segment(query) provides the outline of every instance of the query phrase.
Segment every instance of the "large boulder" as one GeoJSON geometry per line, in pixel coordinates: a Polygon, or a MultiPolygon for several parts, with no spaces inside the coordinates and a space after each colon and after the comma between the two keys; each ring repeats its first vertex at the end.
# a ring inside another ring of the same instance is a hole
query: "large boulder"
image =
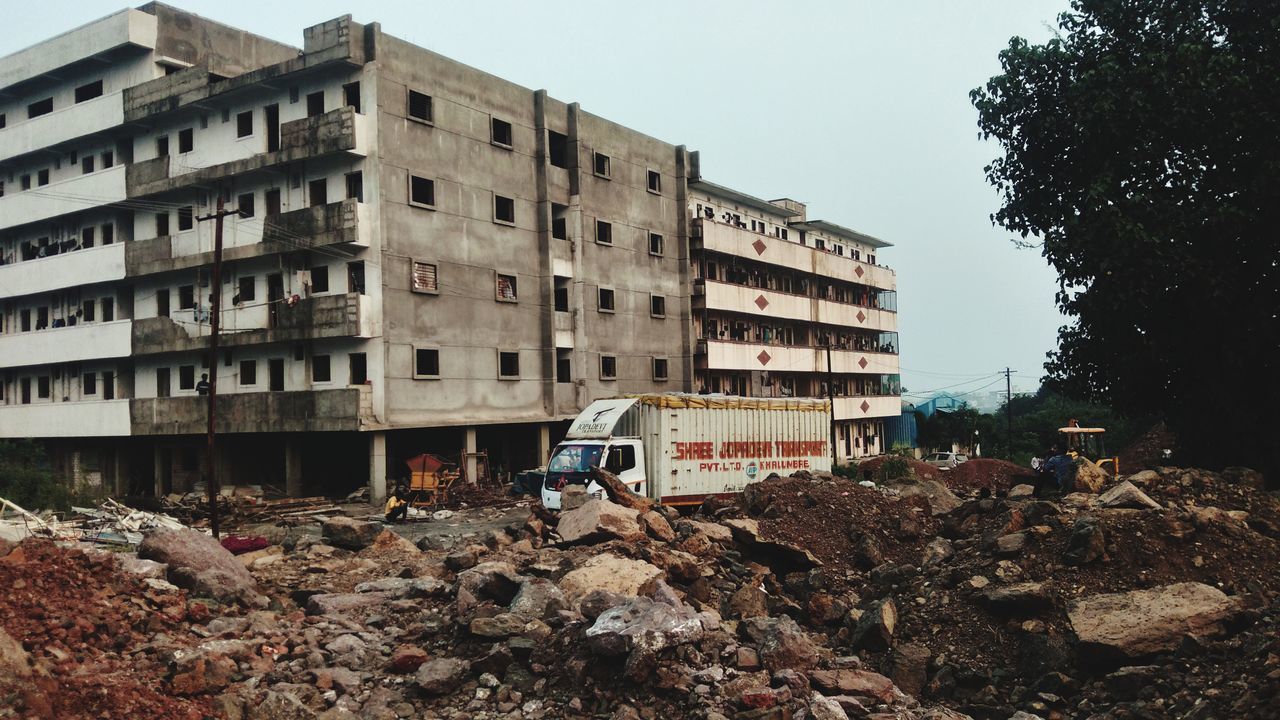
{"type": "Polygon", "coordinates": [[[654,579],[662,576],[662,570],[644,561],[628,559],[609,554],[601,554],[591,558],[581,566],[571,571],[561,578],[559,586],[568,601],[573,605],[593,590],[603,590],[626,596],[636,596],[640,594],[641,588],[654,579]]]}
{"type": "Polygon", "coordinates": [[[1074,487],[1076,491],[1097,494],[1101,491],[1110,476],[1101,468],[1086,459],[1077,459],[1075,463],[1074,487]]]}
{"type": "Polygon", "coordinates": [[[607,655],[621,655],[637,650],[644,652],[656,652],[665,648],[700,640],[703,636],[703,623],[697,612],[687,606],[654,601],[646,597],[634,597],[624,604],[607,610],[599,615],[594,623],[586,632],[588,644],[596,652],[607,655]]]}
{"type": "Polygon", "coordinates": [[[1104,655],[1134,658],[1175,649],[1186,635],[1198,637],[1212,637],[1224,633],[1224,623],[1236,613],[1237,603],[1218,589],[1201,583],[1188,582],[1122,593],[1094,595],[1075,602],[1068,608],[1068,618],[1084,652],[1094,652],[1104,655]]]}
{"type": "Polygon", "coordinates": [[[1090,516],[1081,516],[1076,520],[1063,559],[1066,565],[1083,565],[1103,557],[1105,553],[1105,537],[1101,523],[1097,518],[1090,516]]]}
{"type": "Polygon", "coordinates": [[[138,558],[166,564],[168,568],[168,580],[199,595],[207,596],[223,602],[237,601],[247,605],[260,603],[264,598],[258,593],[255,579],[236,557],[211,536],[189,528],[159,530],[147,536],[138,548],[138,558]]]}
{"type": "Polygon", "coordinates": [[[492,561],[479,564],[458,574],[457,587],[457,610],[465,614],[483,600],[492,600],[501,605],[509,605],[519,591],[521,584],[526,578],[518,574],[511,564],[499,561],[492,561]]]}
{"type": "Polygon", "coordinates": [[[561,513],[557,527],[557,532],[566,543],[592,543],[615,539],[634,542],[645,538],[645,533],[638,521],[639,514],[636,510],[624,507],[604,499],[594,499],[586,502],[581,507],[561,513]]]}
{"type": "Polygon", "coordinates": [[[322,525],[322,535],[326,543],[337,547],[355,551],[359,551],[373,544],[384,528],[381,523],[356,520],[345,516],[337,516],[326,519],[322,525]]]}
{"type": "Polygon", "coordinates": [[[878,650],[886,649],[892,645],[897,619],[897,609],[892,599],[887,598],[875,603],[864,612],[853,627],[850,638],[851,646],[856,649],[864,648],[878,650]]]}
{"type": "Polygon", "coordinates": [[[776,618],[752,618],[746,621],[746,633],[756,644],[760,660],[767,669],[774,672],[785,669],[806,670],[815,667],[819,659],[817,648],[795,621],[788,616],[784,615],[776,618]]]}
{"type": "Polygon", "coordinates": [[[1103,507],[1116,508],[1161,509],[1161,505],[1135,486],[1132,482],[1125,480],[1099,496],[1098,501],[1103,507]]]}
{"type": "Polygon", "coordinates": [[[549,580],[542,578],[531,578],[524,581],[509,607],[510,612],[532,619],[549,620],[556,616],[558,612],[567,608],[568,604],[561,589],[549,580]]]}

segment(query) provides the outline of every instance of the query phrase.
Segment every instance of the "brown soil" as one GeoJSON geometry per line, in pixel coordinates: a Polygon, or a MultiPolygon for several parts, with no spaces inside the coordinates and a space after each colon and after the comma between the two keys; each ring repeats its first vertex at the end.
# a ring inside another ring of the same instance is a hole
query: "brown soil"
{"type": "MultiPolygon", "coordinates": [[[[867,470],[871,473],[870,480],[881,484],[884,480],[881,471],[885,462],[895,458],[895,456],[882,455],[868,459],[858,464],[859,479],[865,479],[867,470]]],[[[911,458],[900,458],[906,461],[910,470],[917,478],[938,480],[944,472],[922,461],[911,458]]]]}
{"type": "Polygon", "coordinates": [[[974,458],[948,471],[941,473],[941,480],[954,492],[962,494],[973,493],[985,489],[994,493],[1008,490],[1018,484],[1033,484],[1037,474],[1031,469],[1003,460],[987,458],[974,458]]]}
{"type": "Polygon", "coordinates": [[[38,677],[19,688],[18,717],[95,718],[150,718],[154,720],[195,720],[212,715],[207,703],[170,696],[163,678],[164,666],[154,648],[144,651],[159,631],[173,638],[191,637],[186,629],[188,612],[185,594],[153,591],[135,577],[120,571],[113,557],[60,548],[46,540],[30,540],[0,559],[0,625],[29,652],[38,677]]]}
{"type": "Polygon", "coordinates": [[[1158,423],[1119,453],[1120,473],[1129,474],[1167,464],[1163,459],[1163,451],[1167,449],[1177,451],[1177,439],[1164,423],[1158,423]]]}

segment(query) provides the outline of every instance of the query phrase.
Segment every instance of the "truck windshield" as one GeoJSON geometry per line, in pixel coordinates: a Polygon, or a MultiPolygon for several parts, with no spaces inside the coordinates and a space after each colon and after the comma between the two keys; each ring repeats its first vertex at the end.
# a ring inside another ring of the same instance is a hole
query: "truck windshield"
{"type": "Polygon", "coordinates": [[[548,466],[548,473],[588,473],[593,466],[599,466],[603,449],[603,445],[562,445],[550,460],[548,466]]]}

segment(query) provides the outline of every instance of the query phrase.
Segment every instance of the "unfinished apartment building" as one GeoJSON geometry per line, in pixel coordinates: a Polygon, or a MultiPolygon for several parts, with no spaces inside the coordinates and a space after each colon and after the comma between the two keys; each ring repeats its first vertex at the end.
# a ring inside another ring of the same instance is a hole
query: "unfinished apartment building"
{"type": "MultiPolygon", "coordinates": [[[[202,379],[217,377],[220,482],[269,485],[295,495],[346,492],[368,482],[377,497],[415,454],[433,452],[460,462],[472,477],[539,465],[571,417],[596,398],[643,392],[714,390],[755,394],[820,394],[824,367],[744,366],[717,330],[742,317],[816,323],[793,343],[807,346],[828,329],[838,344],[869,327],[892,330],[892,308],[876,311],[876,320],[840,328],[847,314],[794,316],[713,304],[711,290],[739,259],[787,276],[808,275],[815,293],[826,292],[828,273],[842,309],[858,307],[857,288],[892,289],[892,274],[870,262],[835,256],[801,265],[770,265],[775,253],[737,247],[748,230],[723,223],[724,245],[702,207],[732,210],[751,198],[700,181],[692,153],[454,61],[344,17],[305,29],[302,49],[282,44],[153,2],[82,26],[0,60],[0,438],[38,438],[51,448],[58,471],[87,492],[129,494],[184,492],[203,483],[206,411],[202,379]],[[218,205],[224,207],[221,283],[213,288],[213,248],[218,205]],[[213,294],[220,298],[220,351],[208,354],[213,294]]],[[[803,223],[802,205],[753,201],[793,237],[769,237],[805,253],[824,252],[815,242],[869,250],[878,242],[832,225],[803,223]]],[[[886,404],[857,382],[897,370],[878,350],[856,372],[838,359],[837,402],[886,404]]],[[[760,346],[788,352],[772,336],[760,346]]]]}

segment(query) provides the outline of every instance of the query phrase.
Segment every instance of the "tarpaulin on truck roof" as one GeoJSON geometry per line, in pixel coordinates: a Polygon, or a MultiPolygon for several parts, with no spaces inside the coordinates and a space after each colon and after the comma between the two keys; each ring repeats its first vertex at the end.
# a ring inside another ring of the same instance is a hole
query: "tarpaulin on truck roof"
{"type": "Polygon", "coordinates": [[[670,409],[756,409],[819,412],[830,412],[829,400],[817,398],[765,398],[677,393],[663,394],[643,394],[625,396],[642,404],[670,409]]]}

